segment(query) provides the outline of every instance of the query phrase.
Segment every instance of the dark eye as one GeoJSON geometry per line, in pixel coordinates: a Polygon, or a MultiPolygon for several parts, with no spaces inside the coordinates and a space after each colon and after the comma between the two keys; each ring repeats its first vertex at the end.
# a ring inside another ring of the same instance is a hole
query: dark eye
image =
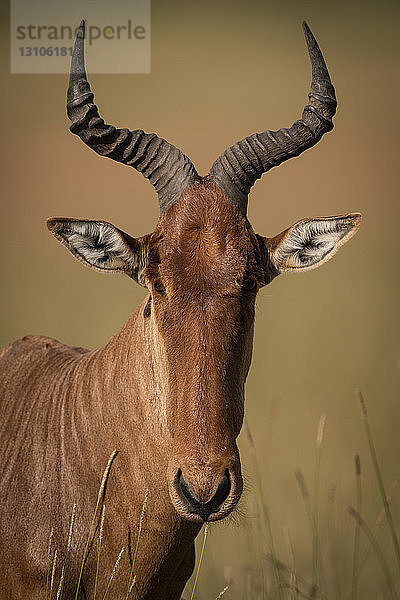
{"type": "Polygon", "coordinates": [[[155,291],[159,293],[161,293],[165,291],[165,288],[161,279],[156,279],[154,282],[153,286],[155,291]]]}
{"type": "Polygon", "coordinates": [[[256,289],[257,285],[257,283],[255,279],[248,277],[250,278],[245,278],[243,279],[241,285],[243,290],[244,289],[246,291],[253,291],[256,289]]]}

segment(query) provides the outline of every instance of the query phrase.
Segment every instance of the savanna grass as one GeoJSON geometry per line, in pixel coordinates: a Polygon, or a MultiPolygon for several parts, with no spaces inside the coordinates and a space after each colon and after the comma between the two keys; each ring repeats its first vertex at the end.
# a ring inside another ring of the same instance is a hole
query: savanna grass
{"type": "MultiPolygon", "coordinates": [[[[354,535],[353,558],[352,581],[351,600],[357,600],[358,590],[359,562],[360,536],[360,525],[357,519],[356,522],[354,535]]],[[[359,455],[356,453],[355,458],[356,493],[356,512],[361,516],[362,508],[362,498],[361,475],[361,464],[359,455]]]]}
{"type": "Polygon", "coordinates": [[[204,534],[203,541],[198,564],[194,581],[192,592],[190,598],[190,600],[194,599],[196,589],[200,571],[204,556],[204,551],[205,549],[208,532],[208,525],[206,524],[204,528],[204,534]]]}
{"type": "Polygon", "coordinates": [[[386,519],[388,523],[393,543],[397,565],[400,574],[400,545],[394,523],[389,501],[386,493],[382,475],[369,423],[367,408],[361,391],[359,391],[358,394],[362,417],[364,422],[366,432],[370,450],[371,457],[373,464],[383,505],[386,515],[386,519]]]}
{"type": "Polygon", "coordinates": [[[136,544],[129,577],[128,585],[126,595],[126,600],[127,600],[132,591],[135,584],[135,566],[139,547],[142,531],[146,510],[149,493],[149,489],[146,489],[145,495],[142,507],[136,544]]]}
{"type": "Polygon", "coordinates": [[[69,532],[66,550],[64,562],[62,569],[62,572],[58,589],[57,593],[56,600],[62,600],[62,595],[63,595],[65,575],[67,570],[69,556],[71,548],[74,528],[76,515],[76,505],[74,503],[71,516],[69,532]]]}
{"type": "Polygon", "coordinates": [[[108,582],[106,589],[103,596],[103,600],[106,600],[107,597],[110,589],[111,584],[115,576],[120,564],[123,555],[125,551],[125,547],[122,547],[120,552],[117,558],[108,582]]]}
{"type": "Polygon", "coordinates": [[[102,545],[104,530],[105,507],[105,504],[103,504],[101,514],[99,534],[98,546],[96,566],[96,571],[94,591],[93,600],[96,600],[97,589],[98,583],[99,574],[100,560],[101,549],[102,545]]]}
{"type": "MultiPolygon", "coordinates": [[[[300,598],[327,600],[366,600],[365,592],[360,596],[360,583],[364,575],[363,571],[371,552],[382,572],[386,590],[380,598],[384,599],[398,600],[400,596],[400,578],[393,571],[393,564],[398,568],[399,549],[398,539],[391,508],[392,496],[396,481],[392,485],[392,494],[387,496],[367,413],[365,402],[359,393],[360,406],[378,489],[383,506],[373,528],[369,526],[366,519],[362,514],[363,506],[361,461],[359,455],[355,455],[355,507],[347,505],[347,512],[354,521],[353,541],[351,559],[347,560],[343,554],[344,547],[334,549],[336,528],[333,510],[335,502],[336,487],[330,486],[328,497],[328,505],[331,516],[329,522],[328,539],[321,540],[320,482],[324,431],[326,423],[325,415],[321,416],[317,430],[313,484],[310,489],[301,468],[296,469],[295,474],[311,532],[310,580],[299,569],[295,548],[288,528],[284,529],[285,545],[287,549],[288,560],[287,564],[278,557],[275,543],[271,545],[270,534],[273,517],[271,512],[267,512],[266,531],[266,543],[270,550],[265,557],[272,567],[272,576],[276,583],[280,581],[280,588],[271,589],[264,572],[259,574],[262,587],[262,591],[254,595],[254,600],[263,599],[296,600],[300,598]],[[394,551],[393,560],[389,561],[387,546],[382,550],[381,542],[377,538],[378,530],[385,521],[388,526],[394,551]],[[338,564],[338,558],[346,563],[347,571],[345,577],[338,564]],[[325,570],[328,565],[330,575],[327,579],[325,570]]],[[[257,454],[252,434],[247,426],[247,439],[252,460],[255,479],[259,488],[257,492],[262,502],[263,493],[261,484],[262,475],[257,459],[257,454]]],[[[256,531],[262,532],[261,523],[256,531]]],[[[302,559],[304,571],[304,553],[302,559]]]]}
{"type": "Polygon", "coordinates": [[[246,422],[246,431],[252,458],[252,463],[256,482],[259,504],[260,513],[263,517],[263,523],[266,530],[267,542],[269,549],[269,553],[272,559],[273,570],[279,597],[280,600],[283,600],[282,588],[282,584],[279,567],[277,567],[276,554],[274,540],[269,513],[263,489],[262,479],[256,453],[255,447],[250,429],[246,422]]]}
{"type": "MultiPolygon", "coordinates": [[[[81,565],[75,593],[75,600],[79,597],[80,590],[89,548],[90,544],[94,542],[94,535],[92,536],[100,505],[103,501],[100,516],[100,523],[96,563],[95,580],[94,585],[93,600],[97,598],[100,569],[100,562],[104,533],[105,511],[104,496],[107,482],[113,462],[117,454],[115,449],[110,457],[102,478],[99,490],[96,504],[84,550],[81,565]]],[[[55,583],[56,570],[59,553],[56,549],[53,556],[53,543],[54,529],[52,528],[49,538],[48,555],[48,564],[46,577],[45,600],[52,600],[55,583]]],[[[74,503],[71,517],[68,537],[63,564],[61,570],[61,575],[55,600],[62,600],[64,586],[72,543],[77,508],[74,503]]],[[[129,574],[128,585],[126,595],[126,599],[130,594],[135,584],[134,569],[139,547],[149,493],[149,490],[146,490],[144,501],[141,514],[137,539],[134,556],[129,574]]],[[[118,570],[126,547],[122,547],[107,582],[106,588],[102,596],[102,600],[108,599],[112,583],[118,570]]]]}
{"type": "Polygon", "coordinates": [[[85,564],[89,546],[91,540],[93,528],[95,523],[100,503],[103,500],[105,488],[109,475],[113,462],[117,454],[117,450],[114,450],[111,455],[103,475],[98,494],[97,501],[92,520],[81,564],[81,567],[76,590],[75,596],[75,600],[78,600],[79,591],[83,574],[85,564]]]}

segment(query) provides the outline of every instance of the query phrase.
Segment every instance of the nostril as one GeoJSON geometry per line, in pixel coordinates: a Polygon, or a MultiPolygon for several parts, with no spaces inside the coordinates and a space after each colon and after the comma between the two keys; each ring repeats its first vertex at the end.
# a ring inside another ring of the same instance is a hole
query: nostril
{"type": "Polygon", "coordinates": [[[215,502],[219,506],[226,500],[229,495],[231,487],[229,472],[226,468],[224,475],[221,480],[217,488],[216,492],[210,502],[215,502]]]}
{"type": "Polygon", "coordinates": [[[190,505],[192,510],[199,515],[205,520],[213,513],[217,512],[220,507],[228,497],[231,489],[231,483],[228,469],[226,469],[224,474],[220,481],[214,494],[211,499],[206,502],[202,502],[197,498],[189,484],[184,479],[181,469],[178,470],[177,478],[178,488],[181,494],[190,505]]]}
{"type": "Polygon", "coordinates": [[[192,505],[197,508],[201,506],[202,504],[197,498],[188,484],[183,477],[182,472],[179,468],[178,476],[178,480],[180,488],[184,496],[189,502],[192,505]]]}

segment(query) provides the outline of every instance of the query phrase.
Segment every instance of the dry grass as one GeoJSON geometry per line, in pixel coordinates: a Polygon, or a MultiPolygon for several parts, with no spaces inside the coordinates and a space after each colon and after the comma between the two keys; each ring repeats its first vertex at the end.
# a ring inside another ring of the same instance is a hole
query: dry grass
{"type": "Polygon", "coordinates": [[[75,596],[75,600],[77,600],[79,595],[79,591],[82,579],[85,564],[89,546],[91,540],[92,534],[98,511],[101,502],[103,502],[105,489],[112,465],[114,460],[117,455],[117,450],[114,450],[110,456],[102,478],[98,494],[97,501],[92,520],[85,548],[82,559],[80,572],[77,584],[76,592],[75,596]]]}
{"type": "MultiPolygon", "coordinates": [[[[81,567],[76,587],[75,600],[79,597],[80,590],[88,552],[88,548],[93,541],[92,536],[100,505],[102,502],[102,507],[100,517],[100,522],[96,563],[96,570],[93,595],[93,600],[97,598],[100,569],[100,561],[104,535],[105,511],[104,497],[106,484],[114,461],[118,452],[114,450],[109,459],[102,478],[97,498],[97,502],[92,519],[81,563],[81,567]]],[[[58,552],[56,549],[53,555],[53,541],[54,529],[52,528],[49,536],[48,559],[48,566],[46,579],[45,600],[51,600],[55,584],[55,580],[58,552]],[[50,568],[52,556],[53,556],[51,575],[50,579],[50,568]],[[49,578],[50,580],[50,590],[49,587],[49,578]]],[[[139,524],[137,538],[134,555],[131,568],[129,572],[127,590],[125,598],[129,597],[135,585],[135,566],[136,560],[139,550],[140,541],[144,523],[149,492],[148,488],[145,493],[139,524]]],[[[61,575],[56,596],[56,600],[62,600],[64,584],[72,542],[77,508],[74,503],[72,511],[64,561],[62,566],[61,575]]],[[[125,550],[124,546],[119,553],[102,596],[102,600],[106,600],[109,596],[113,581],[119,568],[125,550]]]]}
{"type": "Polygon", "coordinates": [[[146,489],[145,495],[142,507],[137,538],[131,569],[130,571],[128,585],[126,595],[126,600],[127,600],[132,591],[135,584],[135,566],[139,547],[142,531],[145,516],[146,512],[147,503],[149,495],[149,491],[150,490],[146,489]]]}

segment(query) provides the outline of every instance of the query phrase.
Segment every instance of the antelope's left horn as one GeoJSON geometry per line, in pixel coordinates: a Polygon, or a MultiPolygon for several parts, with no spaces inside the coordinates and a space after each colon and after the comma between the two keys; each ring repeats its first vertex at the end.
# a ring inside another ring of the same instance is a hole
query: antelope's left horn
{"type": "Polygon", "coordinates": [[[183,190],[194,182],[198,176],[192,162],[178,149],[154,133],[147,134],[140,130],[118,129],[111,125],[105,124],[99,114],[97,106],[93,103],[94,97],[87,79],[84,58],[84,46],[85,24],[82,20],[77,33],[71,64],[70,78],[67,96],[67,114],[72,123],[70,128],[71,132],[78,135],[82,141],[100,155],[105,156],[114,160],[133,167],[147,178],[155,188],[158,195],[160,211],[163,212],[178,200],[183,190]]]}
{"type": "Polygon", "coordinates": [[[335,94],[323,56],[317,43],[307,24],[303,21],[303,28],[312,67],[312,76],[311,89],[309,95],[309,103],[305,106],[302,117],[289,128],[284,128],[274,132],[269,130],[246,137],[229,148],[214,162],[209,173],[218,187],[223,190],[232,201],[246,214],[248,194],[255,181],[271,168],[280,164],[290,158],[297,156],[314,145],[321,139],[322,135],[333,128],[332,118],[336,111],[337,104],[335,94]]]}

